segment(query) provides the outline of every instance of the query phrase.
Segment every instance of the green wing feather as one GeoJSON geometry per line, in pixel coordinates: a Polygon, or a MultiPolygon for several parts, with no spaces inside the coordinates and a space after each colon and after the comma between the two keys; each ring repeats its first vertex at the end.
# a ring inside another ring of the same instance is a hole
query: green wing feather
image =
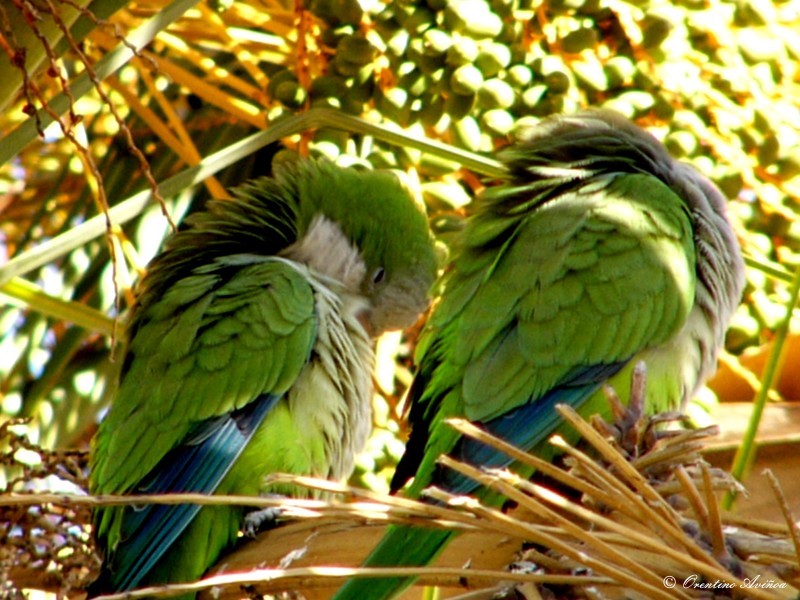
{"type": "MultiPolygon", "coordinates": [[[[482,215],[478,215],[465,232],[465,245],[445,283],[443,296],[432,316],[420,342],[420,371],[410,397],[412,432],[424,431],[426,465],[401,465],[397,481],[415,474],[414,496],[431,482],[436,456],[451,451],[459,437],[442,420],[456,416],[485,423],[541,397],[575,375],[576,370],[629,361],[637,352],[660,345],[682,328],[694,299],[695,257],[690,216],[676,194],[652,176],[624,173],[563,194],[526,215],[516,215],[516,224],[492,238],[482,234],[482,215]],[[485,252],[492,245],[501,248],[497,253],[485,252]]],[[[408,446],[415,443],[414,432],[408,446]]]]}
{"type": "MultiPolygon", "coordinates": [[[[164,459],[183,445],[193,445],[204,429],[266,395],[278,398],[294,383],[306,363],[317,333],[313,290],[301,272],[280,259],[242,255],[225,258],[194,270],[194,274],[175,283],[157,303],[140,308],[115,403],[96,436],[90,489],[97,494],[141,493],[143,482],[175,467],[164,459]]],[[[98,537],[109,550],[111,564],[139,565],[134,559],[126,555],[126,545],[142,533],[125,527],[131,516],[130,509],[115,507],[98,511],[95,516],[98,537]]],[[[177,523],[170,521],[174,539],[188,524],[189,518],[177,523]]],[[[217,485],[233,464],[220,465],[217,485]]],[[[136,552],[166,551],[147,547],[136,552]]],[[[189,465],[200,470],[208,465],[189,465]]],[[[149,521],[140,527],[154,527],[149,521]]],[[[258,478],[253,478],[255,494],[258,478]]],[[[193,474],[188,475],[190,489],[193,474]]]]}

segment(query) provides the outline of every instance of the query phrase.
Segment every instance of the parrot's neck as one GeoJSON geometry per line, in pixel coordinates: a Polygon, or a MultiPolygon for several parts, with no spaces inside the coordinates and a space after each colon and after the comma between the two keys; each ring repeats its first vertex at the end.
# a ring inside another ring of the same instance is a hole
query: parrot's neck
{"type": "Polygon", "coordinates": [[[305,234],[281,253],[285,257],[304,264],[321,275],[336,280],[350,292],[359,293],[366,273],[366,266],[360,252],[348,239],[338,224],[322,215],[316,215],[305,234]]]}
{"type": "Polygon", "coordinates": [[[314,292],[318,326],[317,339],[309,364],[286,396],[300,432],[320,431],[329,471],[313,474],[336,479],[346,478],[353,472],[353,456],[363,449],[371,428],[370,400],[372,393],[371,373],[374,362],[372,343],[362,318],[371,305],[360,289],[366,272],[366,266],[359,251],[347,238],[338,223],[318,214],[303,236],[281,253],[287,260],[304,265],[314,292]]]}
{"type": "Polygon", "coordinates": [[[326,471],[312,473],[312,475],[340,480],[352,475],[355,455],[363,450],[371,429],[372,370],[374,363],[372,342],[356,316],[349,311],[348,300],[334,293],[319,281],[311,281],[314,289],[318,323],[317,340],[308,364],[287,396],[290,410],[300,435],[309,436],[318,431],[320,443],[324,447],[326,471]]]}

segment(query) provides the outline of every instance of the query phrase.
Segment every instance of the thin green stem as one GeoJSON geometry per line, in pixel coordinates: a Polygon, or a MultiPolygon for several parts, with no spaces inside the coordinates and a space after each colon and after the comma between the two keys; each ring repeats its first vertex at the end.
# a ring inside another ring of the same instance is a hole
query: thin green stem
{"type": "MultiPolygon", "coordinates": [[[[741,443],[734,457],[731,473],[737,480],[742,481],[751,468],[754,461],[757,450],[755,439],[761,419],[773,381],[777,379],[781,355],[789,330],[794,308],[800,295],[800,265],[796,268],[790,291],[790,297],[786,307],[786,313],[775,333],[771,350],[763,374],[759,391],[753,405],[753,410],[741,443]]],[[[722,505],[724,509],[730,510],[737,494],[729,492],[723,497],[722,505]]]]}
{"type": "Polygon", "coordinates": [[[746,265],[757,269],[776,280],[790,283],[794,280],[792,273],[785,269],[782,265],[769,261],[762,257],[758,257],[744,253],[744,260],[746,265]]]}
{"type": "Polygon", "coordinates": [[[101,312],[84,304],[76,302],[53,297],[34,284],[22,278],[15,277],[0,287],[0,295],[5,295],[15,300],[6,303],[30,309],[61,321],[70,322],[85,329],[110,336],[114,331],[114,320],[101,312]]]}

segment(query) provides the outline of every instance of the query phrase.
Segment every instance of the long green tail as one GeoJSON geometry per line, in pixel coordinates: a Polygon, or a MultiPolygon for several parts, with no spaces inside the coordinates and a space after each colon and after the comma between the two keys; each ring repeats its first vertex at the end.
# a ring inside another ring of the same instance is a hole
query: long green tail
{"type": "MultiPolygon", "coordinates": [[[[363,564],[364,567],[387,567],[424,566],[432,562],[456,534],[452,531],[440,529],[392,525],[363,564]]],[[[349,581],[333,596],[332,600],[387,600],[396,596],[414,582],[414,577],[354,578],[349,581]]]]}

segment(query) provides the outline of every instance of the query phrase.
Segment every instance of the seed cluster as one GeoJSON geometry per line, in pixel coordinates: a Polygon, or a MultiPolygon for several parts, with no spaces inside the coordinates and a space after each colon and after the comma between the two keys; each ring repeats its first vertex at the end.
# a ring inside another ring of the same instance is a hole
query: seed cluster
{"type": "MultiPolygon", "coordinates": [[[[795,263],[800,240],[797,198],[800,194],[800,111],[796,102],[800,88],[800,42],[795,28],[800,18],[800,2],[756,0],[719,1],[609,0],[409,0],[370,3],[353,0],[311,0],[307,6],[316,18],[318,44],[328,64],[303,86],[294,68],[281,67],[271,74],[268,92],[279,105],[273,116],[310,106],[327,106],[386,123],[475,152],[491,153],[512,138],[516,129],[551,114],[595,105],[615,109],[653,131],[676,157],[689,161],[713,179],[733,202],[730,207],[741,224],[744,245],[752,244],[755,254],[783,263],[795,263]]],[[[457,208],[468,203],[472,193],[456,162],[376,144],[365,150],[343,132],[321,129],[310,143],[311,153],[335,158],[353,154],[377,167],[415,166],[423,177],[423,191],[432,210],[457,208]]],[[[773,328],[784,311],[785,294],[758,271],[749,274],[751,302],[737,314],[729,342],[733,350],[759,342],[759,333],[773,328]]]]}

